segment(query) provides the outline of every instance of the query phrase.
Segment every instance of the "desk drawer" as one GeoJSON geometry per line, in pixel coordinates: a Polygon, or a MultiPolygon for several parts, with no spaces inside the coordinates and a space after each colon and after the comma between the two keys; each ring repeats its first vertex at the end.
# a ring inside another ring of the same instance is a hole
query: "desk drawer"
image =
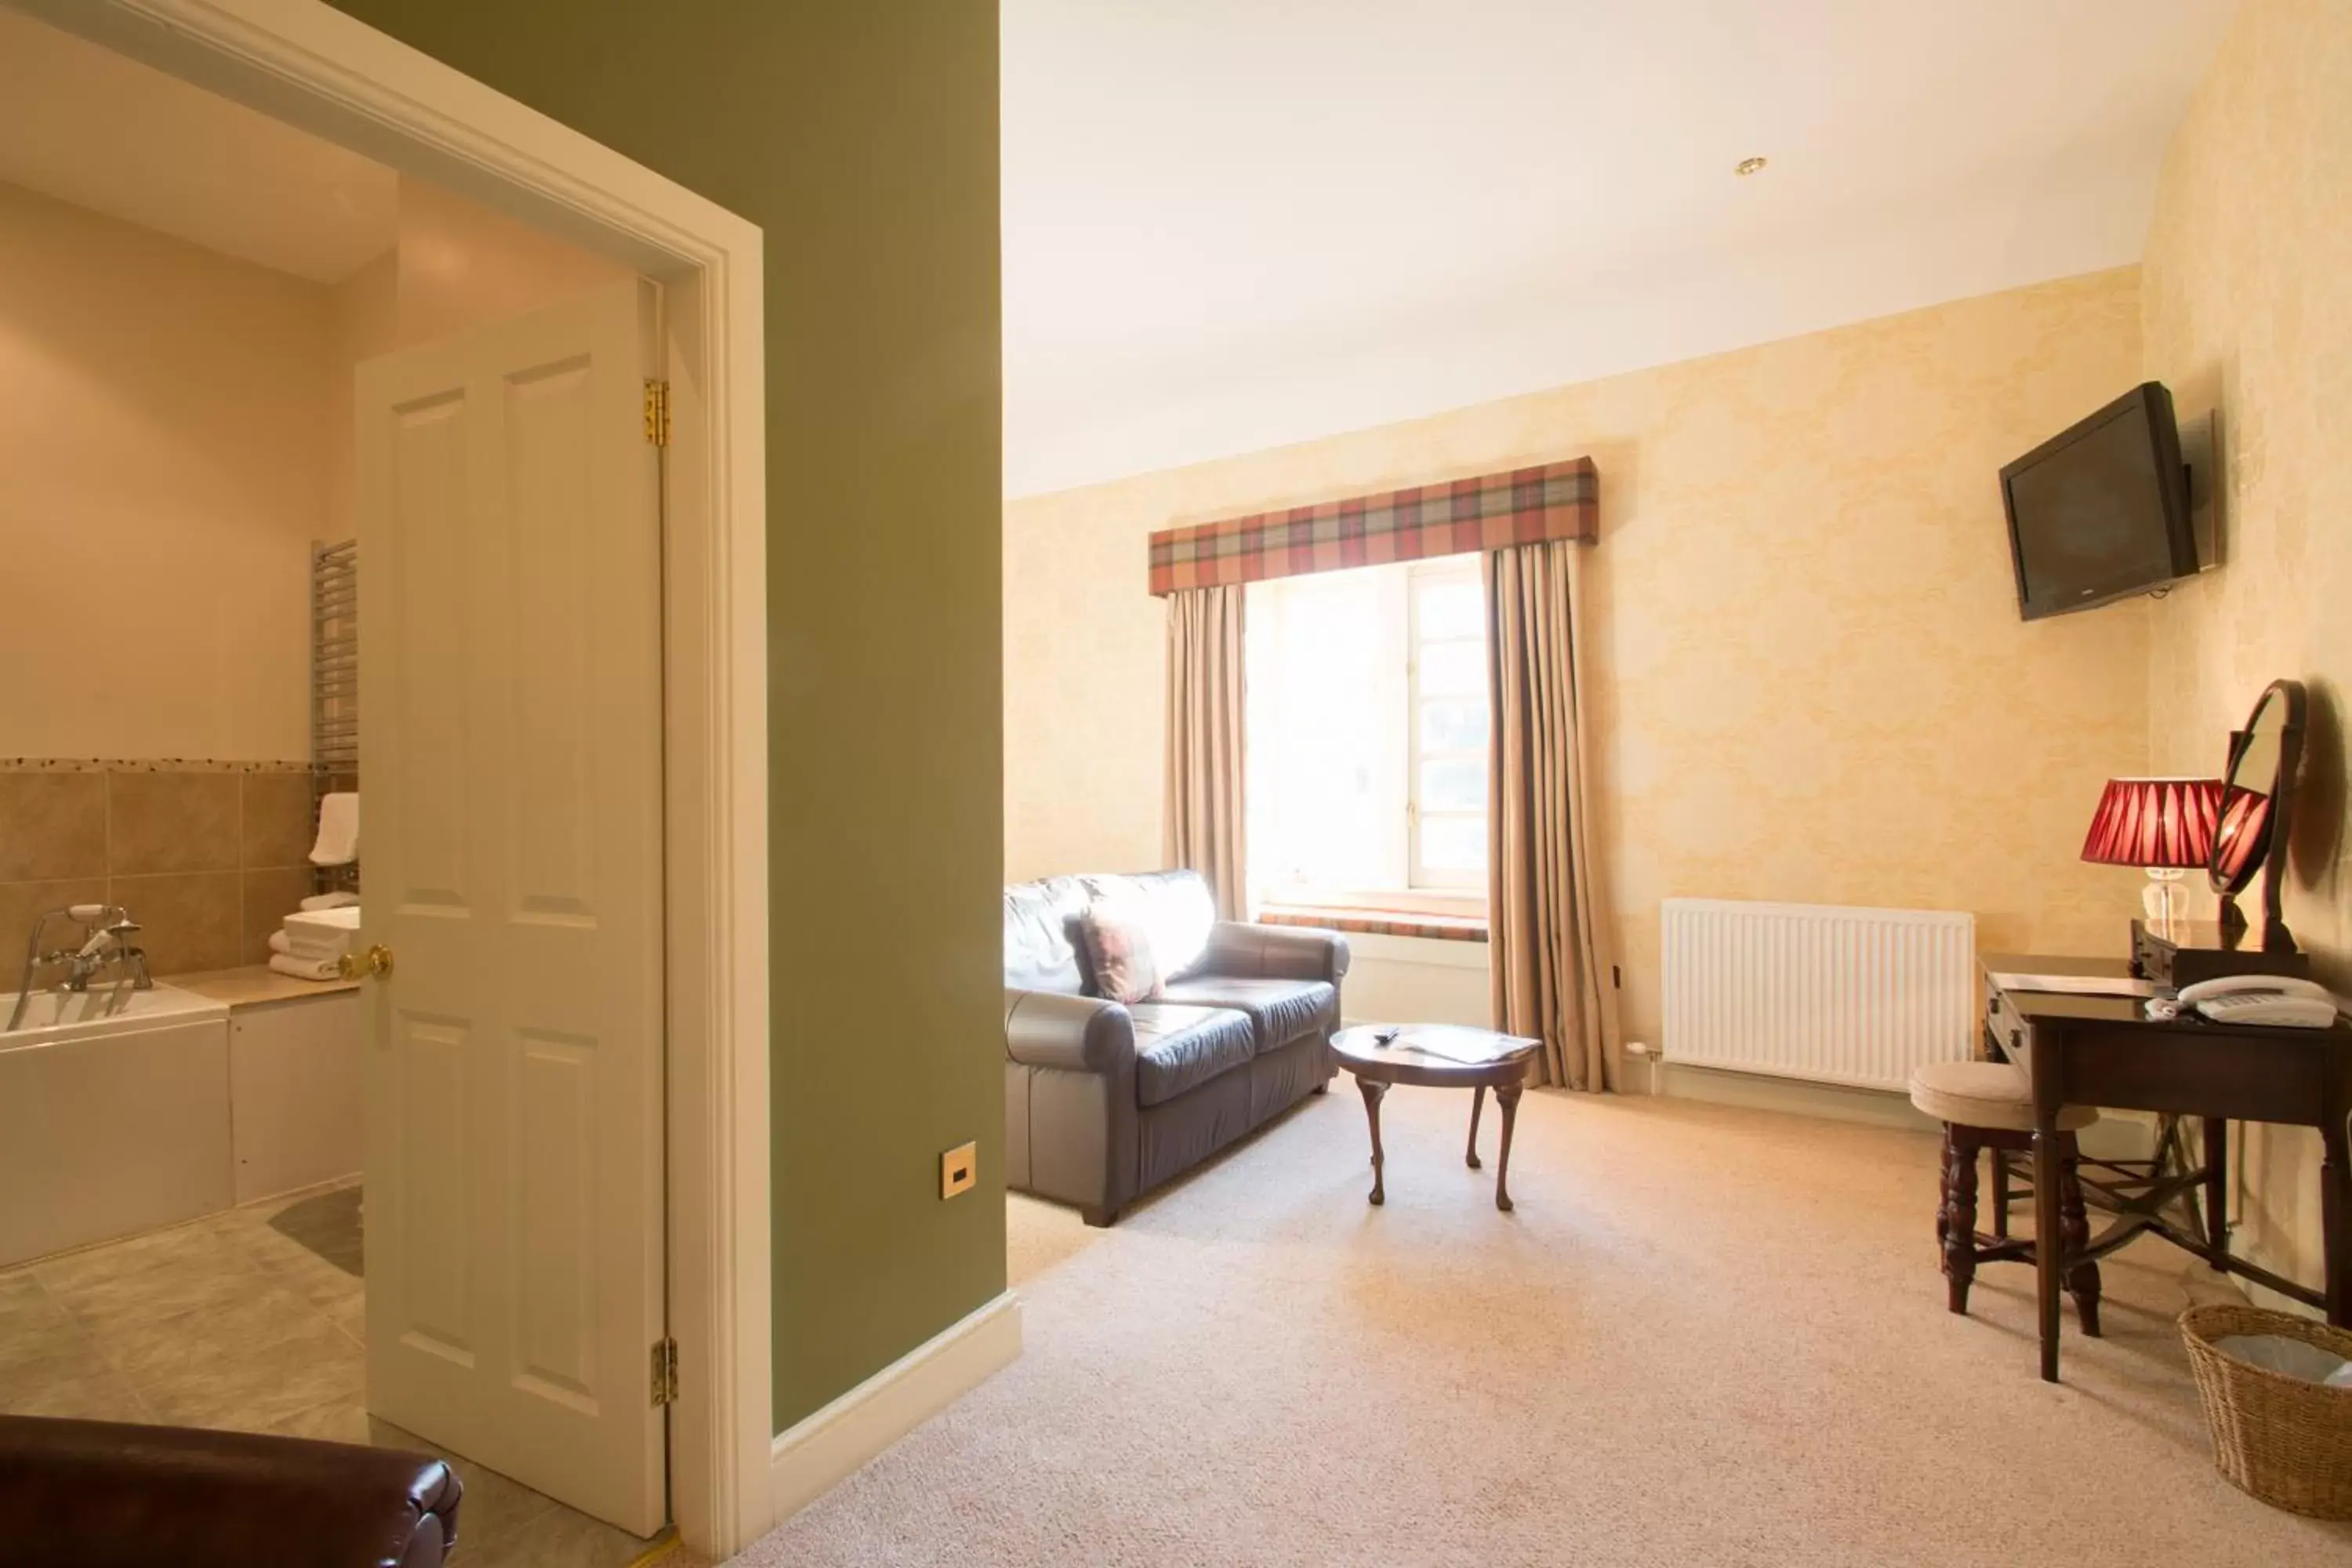
{"type": "Polygon", "coordinates": [[[1980,1057],[1985,1059],[2009,1059],[2022,1068],[2028,1065],[2030,1043],[2023,1021],[2011,1005],[2006,994],[1988,979],[1983,985],[1985,1003],[1983,1028],[1979,1043],[1980,1057]]]}

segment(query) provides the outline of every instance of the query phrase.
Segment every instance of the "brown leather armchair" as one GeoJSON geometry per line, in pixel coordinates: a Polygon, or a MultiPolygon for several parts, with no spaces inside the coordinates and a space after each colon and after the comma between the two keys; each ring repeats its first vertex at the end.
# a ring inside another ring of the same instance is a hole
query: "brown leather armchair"
{"type": "Polygon", "coordinates": [[[1324,1092],[1337,1068],[1328,1043],[1340,1018],[1339,986],[1349,964],[1347,941],[1336,932],[1216,921],[1209,889],[1195,872],[1171,871],[1132,876],[1064,877],[1006,888],[1004,900],[1008,1184],[1014,1188],[1079,1206],[1087,1224],[1108,1226],[1133,1199],[1254,1130],[1309,1094],[1324,1092]],[[1103,898],[1147,911],[1154,951],[1175,971],[1159,1001],[1124,1005],[1098,996],[1077,930],[1087,907],[1103,898]]]}
{"type": "Polygon", "coordinates": [[[445,1460],[401,1451],[253,1434],[31,1417],[0,1417],[0,1568],[438,1568],[455,1544],[462,1485],[445,1460]]]}

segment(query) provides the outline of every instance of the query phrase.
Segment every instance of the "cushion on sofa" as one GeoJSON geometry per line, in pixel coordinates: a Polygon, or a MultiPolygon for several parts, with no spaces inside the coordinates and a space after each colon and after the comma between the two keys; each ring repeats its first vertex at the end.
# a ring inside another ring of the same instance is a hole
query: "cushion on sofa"
{"type": "Polygon", "coordinates": [[[1137,1100],[1139,1108],[1165,1102],[1223,1072],[1246,1065],[1255,1054],[1255,1026],[1247,1016],[1237,1011],[1146,1002],[1131,1007],[1137,1060],[1137,1100]]]}
{"type": "Polygon", "coordinates": [[[1079,879],[1093,900],[1136,911],[1144,923],[1164,981],[1179,978],[1202,960],[1217,921],[1215,901],[1204,879],[1196,871],[1178,870],[1126,875],[1091,875],[1079,879]]]}
{"type": "Polygon", "coordinates": [[[1079,878],[1063,877],[1005,887],[1003,893],[1003,944],[1005,986],[1012,989],[1080,994],[1086,989],[1086,976],[1074,939],[1074,923],[1089,903],[1089,896],[1079,878]]]}
{"type": "Polygon", "coordinates": [[[1098,900],[1087,908],[1080,922],[1087,956],[1100,997],[1128,1005],[1160,999],[1162,987],[1162,971],[1155,955],[1148,922],[1140,908],[1126,901],[1098,900]]]}
{"type": "Polygon", "coordinates": [[[1272,1051],[1327,1023],[1336,1026],[1337,987],[1325,981],[1244,978],[1208,974],[1162,987],[1167,1003],[1234,1009],[1246,1015],[1252,1022],[1258,1052],[1272,1051]]]}

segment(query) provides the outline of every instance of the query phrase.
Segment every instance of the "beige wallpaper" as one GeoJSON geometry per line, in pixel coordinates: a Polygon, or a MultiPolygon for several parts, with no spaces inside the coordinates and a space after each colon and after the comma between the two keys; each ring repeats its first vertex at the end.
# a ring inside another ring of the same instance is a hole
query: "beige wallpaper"
{"type": "Polygon", "coordinates": [[[309,544],[351,532],[352,365],[359,360],[592,288],[626,270],[418,181],[402,181],[398,247],[334,287],[291,277],[16,187],[0,184],[0,756],[303,758],[309,753],[309,544]]]}
{"type": "Polygon", "coordinates": [[[2000,465],[2136,384],[2141,361],[2137,272],[2126,268],[1965,300],[1806,337],[1258,454],[1008,504],[1005,531],[1007,877],[1151,865],[1160,856],[1161,612],[1144,589],[1145,535],[1159,527],[1586,453],[1600,466],[1603,541],[1593,558],[1591,636],[1599,666],[1597,814],[1625,963],[1629,1032],[1655,1037],[1658,900],[1689,895],[1974,910],[1985,947],[2122,952],[2138,877],[2075,859],[2101,782],[2147,757],[2146,602],[2029,626],[2018,620],[1996,477],[2000,465]]]}
{"type": "Polygon", "coordinates": [[[0,756],[301,758],[308,754],[309,542],[319,533],[326,507],[324,384],[331,319],[322,288],[12,186],[0,185],[0,756]]]}
{"type": "MultiPolygon", "coordinates": [[[[2179,589],[2153,614],[2150,683],[2154,763],[2164,770],[2217,770],[2227,739],[2268,680],[2289,676],[2310,682],[2315,710],[2285,908],[2290,924],[2338,991],[2352,991],[2352,895],[2346,874],[2345,709],[2352,670],[2352,26],[2343,5],[2324,0],[2247,0],[2173,142],[2165,165],[2145,257],[2143,316],[2147,373],[2171,384],[2184,411],[2219,406],[2225,474],[2224,569],[2179,589]]],[[[2315,1284],[2319,1279],[2318,1139],[2309,1131],[2250,1129],[2242,1248],[2315,1284]]]]}

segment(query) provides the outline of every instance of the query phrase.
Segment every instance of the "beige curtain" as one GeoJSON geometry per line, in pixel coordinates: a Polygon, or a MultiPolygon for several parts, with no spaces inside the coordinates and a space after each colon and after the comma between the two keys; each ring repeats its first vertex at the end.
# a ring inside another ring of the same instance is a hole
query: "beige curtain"
{"type": "Polygon", "coordinates": [[[1589,675],[1578,647],[1580,544],[1559,540],[1488,552],[1484,565],[1488,616],[1491,711],[1489,875],[1490,986],[1496,1027],[1507,1033],[1541,1039],[1547,1082],[1583,1090],[1614,1089],[1622,1074],[1612,935],[1596,863],[1587,801],[1589,675]]]}
{"type": "Polygon", "coordinates": [[[1214,892],[1221,919],[1244,919],[1244,585],[1188,588],[1168,595],[1167,720],[1164,843],[1166,864],[1201,871],[1214,892]]]}

